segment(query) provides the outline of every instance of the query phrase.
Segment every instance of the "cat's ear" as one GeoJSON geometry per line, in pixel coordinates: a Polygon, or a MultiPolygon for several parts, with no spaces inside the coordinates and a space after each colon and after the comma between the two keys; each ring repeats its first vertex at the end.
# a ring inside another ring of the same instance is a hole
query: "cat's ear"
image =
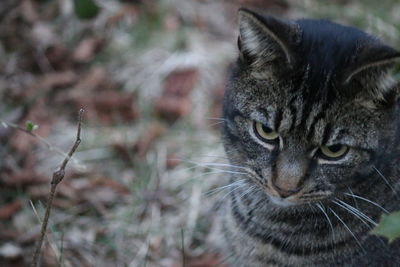
{"type": "Polygon", "coordinates": [[[385,94],[391,89],[393,88],[394,82],[391,72],[396,61],[400,60],[400,52],[378,41],[375,41],[362,45],[355,57],[353,61],[344,72],[343,81],[344,84],[348,84],[353,81],[359,81],[374,97],[382,99],[385,94]]]}
{"type": "Polygon", "coordinates": [[[239,11],[239,23],[240,33],[238,41],[238,46],[241,54],[240,57],[254,65],[271,62],[277,59],[283,59],[288,65],[292,66],[294,62],[294,56],[291,48],[298,32],[298,29],[295,24],[281,20],[271,16],[262,16],[254,12],[247,9],[241,8],[239,11]]]}

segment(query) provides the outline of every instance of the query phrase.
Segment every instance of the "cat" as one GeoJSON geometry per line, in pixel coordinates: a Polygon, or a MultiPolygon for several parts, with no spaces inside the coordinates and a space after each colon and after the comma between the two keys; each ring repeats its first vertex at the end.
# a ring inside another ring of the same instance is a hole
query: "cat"
{"type": "Polygon", "coordinates": [[[298,20],[285,20],[244,9],[239,9],[239,56],[231,71],[226,88],[223,105],[222,140],[233,171],[238,172],[230,178],[234,188],[229,194],[229,199],[223,203],[222,215],[219,232],[223,243],[224,262],[232,266],[400,266],[400,240],[389,243],[385,238],[370,233],[382,215],[400,209],[400,128],[399,86],[392,76],[395,61],[400,58],[400,53],[376,38],[356,28],[341,25],[325,20],[302,19],[298,20]]]}

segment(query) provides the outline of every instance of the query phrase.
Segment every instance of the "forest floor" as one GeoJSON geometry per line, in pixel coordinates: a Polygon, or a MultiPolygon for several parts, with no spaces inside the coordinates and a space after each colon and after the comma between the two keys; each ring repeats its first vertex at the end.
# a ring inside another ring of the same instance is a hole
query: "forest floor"
{"type": "Polygon", "coordinates": [[[42,257],[42,266],[177,266],[200,267],[223,266],[220,256],[214,251],[211,243],[216,200],[223,201],[228,191],[218,188],[228,181],[227,167],[209,165],[227,162],[219,136],[220,112],[225,80],[231,63],[236,59],[237,9],[241,6],[265,10],[272,14],[292,18],[310,17],[325,18],[365,29],[399,48],[400,18],[400,5],[394,1],[358,1],[344,0],[328,1],[238,0],[227,1],[190,0],[130,1],[98,0],[99,13],[91,19],[78,19],[72,0],[49,1],[43,0],[3,0],[0,9],[0,266],[27,266],[31,260],[35,240],[39,234],[52,172],[58,167],[75,139],[78,110],[84,108],[81,145],[66,169],[66,177],[58,187],[42,257]],[[27,120],[38,126],[33,132],[41,139],[15,129],[12,124],[25,127],[27,120]]]}

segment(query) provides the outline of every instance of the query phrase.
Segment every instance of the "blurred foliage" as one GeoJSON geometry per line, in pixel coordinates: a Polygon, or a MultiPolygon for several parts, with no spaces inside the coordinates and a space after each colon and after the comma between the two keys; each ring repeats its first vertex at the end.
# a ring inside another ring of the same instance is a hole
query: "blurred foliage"
{"type": "Polygon", "coordinates": [[[390,242],[399,237],[400,237],[400,211],[398,211],[392,213],[388,215],[383,215],[379,223],[373,230],[374,234],[383,236],[389,239],[390,242]]]}
{"type": "Polygon", "coordinates": [[[83,19],[91,19],[95,17],[96,17],[99,12],[99,8],[96,3],[92,0],[74,0],[74,11],[78,18],[83,19]]]}

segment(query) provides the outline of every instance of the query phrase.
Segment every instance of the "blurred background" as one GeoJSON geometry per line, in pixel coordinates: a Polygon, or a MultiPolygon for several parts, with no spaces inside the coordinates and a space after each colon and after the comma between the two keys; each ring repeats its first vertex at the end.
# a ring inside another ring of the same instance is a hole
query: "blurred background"
{"type": "Polygon", "coordinates": [[[288,18],[327,18],[343,24],[356,26],[378,36],[398,49],[400,42],[400,3],[396,0],[365,0],[306,1],[284,0],[73,0],[1,0],[0,9],[0,266],[25,266],[30,263],[34,245],[39,233],[52,173],[60,164],[75,139],[78,110],[85,108],[82,132],[82,144],[67,167],[65,180],[58,186],[42,256],[42,266],[184,266],[197,267],[224,266],[213,245],[217,201],[223,201],[230,189],[219,188],[227,182],[228,168],[211,164],[227,163],[219,136],[220,112],[225,80],[231,63],[236,59],[237,9],[242,6],[288,18]],[[40,138],[15,129],[16,125],[32,132],[40,138]]]}

